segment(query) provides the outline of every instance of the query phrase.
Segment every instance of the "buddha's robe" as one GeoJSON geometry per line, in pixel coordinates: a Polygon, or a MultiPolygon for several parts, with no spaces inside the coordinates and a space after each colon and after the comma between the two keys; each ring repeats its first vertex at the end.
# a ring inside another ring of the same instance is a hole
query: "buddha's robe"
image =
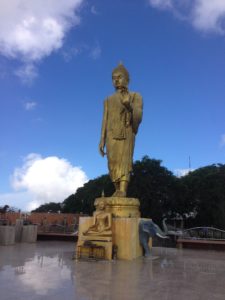
{"type": "Polygon", "coordinates": [[[108,160],[108,165],[110,177],[113,182],[124,181],[122,180],[129,181],[130,175],[131,170],[132,172],[132,162],[135,140],[135,136],[138,130],[139,125],[142,119],[142,115],[143,107],[142,98],[140,94],[133,92],[129,92],[130,96],[130,109],[126,108],[122,103],[121,94],[118,92],[107,98],[104,102],[104,114],[102,126],[102,140],[104,140],[106,144],[106,152],[108,160]]]}

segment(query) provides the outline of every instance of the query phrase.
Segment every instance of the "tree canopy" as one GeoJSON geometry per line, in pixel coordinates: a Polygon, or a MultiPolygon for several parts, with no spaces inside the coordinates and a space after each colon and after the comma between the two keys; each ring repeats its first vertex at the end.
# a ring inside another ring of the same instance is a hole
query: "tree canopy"
{"type": "Polygon", "coordinates": [[[83,187],[79,188],[78,189],[75,194],[70,195],[67,199],[64,200],[63,205],[63,212],[81,212],[87,214],[91,214],[94,210],[94,202],[95,198],[100,197],[104,192],[105,196],[109,196],[113,193],[114,189],[110,179],[108,175],[103,175],[101,176],[86,183],[85,183],[83,187]]]}
{"type": "Polygon", "coordinates": [[[220,228],[225,228],[225,165],[221,164],[216,164],[204,167],[196,170],[190,173],[186,176],[180,179],[181,181],[186,188],[183,201],[189,205],[189,212],[192,208],[192,211],[195,215],[193,222],[194,225],[199,226],[212,226],[220,228]]]}
{"type": "MultiPolygon", "coordinates": [[[[195,225],[202,226],[214,226],[225,230],[225,165],[221,164],[213,165],[200,168],[180,178],[176,177],[173,173],[163,166],[161,160],[151,159],[146,155],[142,160],[137,160],[134,164],[128,191],[128,197],[138,198],[140,201],[141,216],[151,218],[156,222],[160,223],[163,217],[172,218],[176,216],[183,217],[186,221],[186,226],[190,227],[195,225]]],[[[104,193],[105,196],[111,196],[114,191],[113,185],[108,175],[103,175],[86,183],[73,194],[64,200],[62,204],[56,203],[55,206],[51,203],[40,206],[36,211],[50,211],[60,210],[66,213],[78,213],[91,214],[94,210],[94,201],[104,193]]]]}
{"type": "Polygon", "coordinates": [[[168,213],[172,214],[174,209],[174,208],[169,205],[174,201],[177,179],[171,172],[161,165],[162,161],[150,158],[146,156],[141,160],[137,160],[134,164],[128,191],[128,197],[134,197],[139,199],[141,206],[140,205],[141,215],[144,217],[154,218],[156,222],[162,219],[162,217],[168,213]]]}

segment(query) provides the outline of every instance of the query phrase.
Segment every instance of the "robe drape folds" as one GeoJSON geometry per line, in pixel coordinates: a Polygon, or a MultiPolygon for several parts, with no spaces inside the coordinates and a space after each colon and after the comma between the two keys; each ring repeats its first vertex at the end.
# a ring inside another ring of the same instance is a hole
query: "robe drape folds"
{"type": "Polygon", "coordinates": [[[110,176],[113,182],[121,181],[122,180],[129,181],[130,172],[132,171],[132,162],[135,140],[135,136],[138,130],[139,125],[142,119],[142,107],[143,107],[141,94],[130,92],[130,105],[131,109],[127,109],[122,103],[120,94],[116,93],[110,96],[105,100],[104,105],[104,114],[102,126],[102,138],[106,144],[106,150],[108,161],[108,165],[110,176]]]}

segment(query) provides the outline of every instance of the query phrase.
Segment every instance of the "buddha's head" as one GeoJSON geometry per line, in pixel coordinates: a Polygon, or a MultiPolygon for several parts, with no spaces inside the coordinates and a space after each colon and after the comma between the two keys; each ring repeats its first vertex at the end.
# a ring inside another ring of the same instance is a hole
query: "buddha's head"
{"type": "Polygon", "coordinates": [[[99,210],[104,210],[105,208],[105,202],[103,199],[101,200],[97,203],[96,204],[96,209],[99,210]]]}
{"type": "Polygon", "coordinates": [[[116,90],[124,88],[127,88],[129,83],[129,74],[127,70],[123,65],[121,62],[112,72],[112,78],[113,84],[116,90]]]}

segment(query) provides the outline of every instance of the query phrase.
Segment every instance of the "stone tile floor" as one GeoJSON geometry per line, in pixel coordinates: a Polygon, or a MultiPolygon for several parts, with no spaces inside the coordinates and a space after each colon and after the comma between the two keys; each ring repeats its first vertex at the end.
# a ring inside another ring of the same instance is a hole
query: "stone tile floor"
{"type": "Polygon", "coordinates": [[[81,261],[77,262],[72,259],[74,252],[74,242],[67,242],[41,241],[36,244],[17,244],[13,246],[0,246],[0,300],[22,300],[26,299],[33,300],[49,299],[60,300],[109,300],[132,300],[136,299],[173,300],[179,299],[186,300],[225,300],[225,252],[221,252],[202,250],[180,250],[169,248],[153,248],[153,256],[159,256],[153,260],[142,258],[132,261],[89,261],[81,261]]]}

